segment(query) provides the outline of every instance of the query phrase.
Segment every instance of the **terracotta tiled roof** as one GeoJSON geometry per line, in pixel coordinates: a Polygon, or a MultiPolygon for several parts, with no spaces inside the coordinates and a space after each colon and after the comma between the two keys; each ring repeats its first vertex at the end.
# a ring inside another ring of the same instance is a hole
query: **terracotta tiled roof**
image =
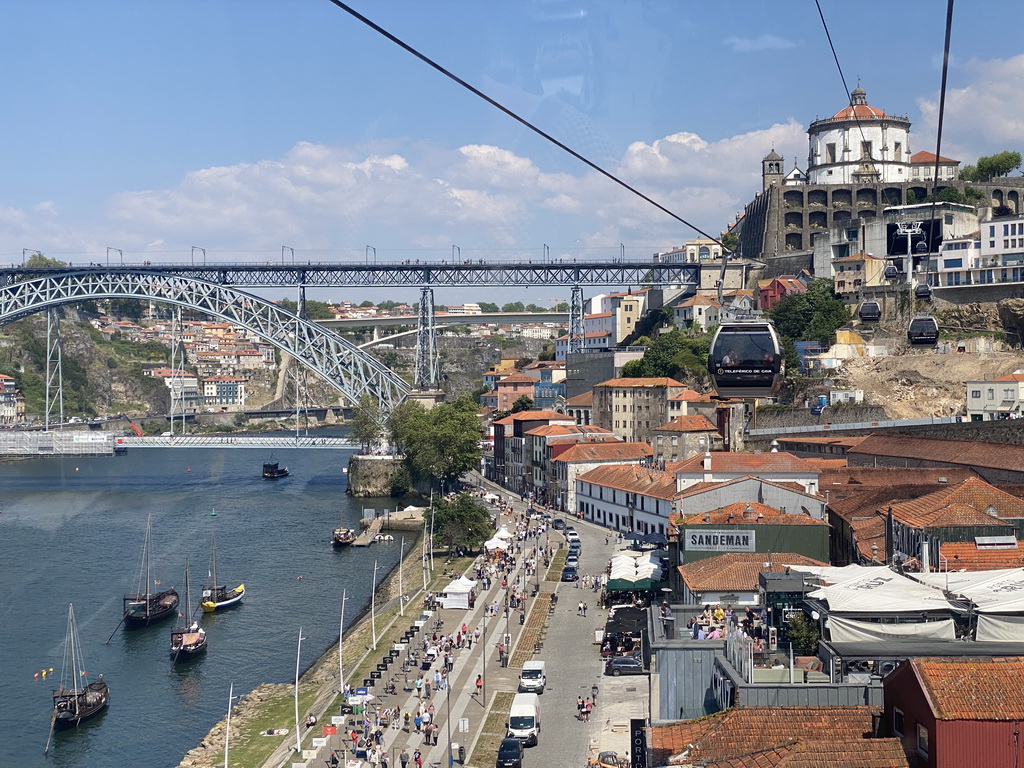
{"type": "Polygon", "coordinates": [[[716,299],[701,295],[696,295],[676,305],[679,308],[684,308],[698,306],[704,306],[721,307],[720,303],[716,299]]]}
{"type": "Polygon", "coordinates": [[[679,526],[711,524],[720,525],[726,524],[747,525],[765,524],[776,525],[829,525],[824,521],[804,514],[792,513],[784,513],[779,509],[760,503],[752,501],[750,502],[738,502],[704,513],[677,516],[672,524],[679,526]]]}
{"type": "MultiPolygon", "coordinates": [[[[829,469],[822,472],[819,481],[821,487],[834,489],[839,486],[859,487],[905,485],[953,485],[978,475],[970,469],[950,467],[946,468],[914,468],[913,472],[908,472],[905,468],[891,467],[848,467],[841,469],[829,469]]],[[[858,443],[867,438],[855,438],[858,443]]]]}
{"type": "Polygon", "coordinates": [[[894,518],[907,525],[924,528],[931,527],[984,525],[1007,526],[1005,519],[1024,518],[1024,501],[1000,490],[977,478],[970,478],[962,483],[933,492],[919,498],[891,505],[894,518]],[[989,515],[987,511],[991,507],[998,516],[989,515]]]}
{"type": "Polygon", "coordinates": [[[576,479],[598,485],[636,493],[649,497],[670,500],[676,495],[675,479],[670,472],[652,469],[633,464],[603,466],[589,471],[576,479]]]}
{"type": "Polygon", "coordinates": [[[595,432],[581,433],[575,436],[554,438],[547,441],[548,446],[571,444],[598,443],[617,442],[623,442],[621,438],[613,433],[608,432],[604,430],[599,430],[595,432]]]}
{"type": "Polygon", "coordinates": [[[568,462],[631,461],[635,461],[651,457],[653,452],[649,444],[640,442],[609,442],[607,443],[580,443],[561,454],[555,461],[568,462]]]}
{"type": "Polygon", "coordinates": [[[781,445],[786,446],[794,446],[800,444],[837,446],[849,448],[859,445],[866,437],[844,436],[830,436],[828,437],[811,437],[787,438],[783,437],[777,438],[777,442],[781,445]]]}
{"type": "Polygon", "coordinates": [[[697,414],[693,415],[683,415],[675,417],[671,421],[664,425],[654,429],[655,432],[718,432],[717,427],[702,414],[697,414]]]}
{"type": "Polygon", "coordinates": [[[668,400],[673,401],[704,402],[710,402],[710,395],[698,393],[697,391],[690,389],[684,389],[684,390],[668,398],[668,400]]]}
{"type": "Polygon", "coordinates": [[[531,383],[535,384],[538,383],[538,379],[521,373],[515,373],[501,378],[497,383],[499,386],[503,384],[524,383],[531,383]]]}
{"type": "MultiPolygon", "coordinates": [[[[911,155],[910,160],[911,164],[923,163],[927,164],[929,163],[934,164],[937,156],[933,153],[926,151],[920,151],[911,155]]],[[[953,163],[957,163],[961,162],[945,157],[939,156],[940,162],[953,163]]]]}
{"type": "Polygon", "coordinates": [[[979,548],[975,542],[949,542],[940,544],[940,554],[948,564],[949,570],[954,571],[960,570],[977,571],[1018,568],[1024,567],[1024,546],[1016,540],[1014,546],[1005,548],[979,548]]]}
{"type": "Polygon", "coordinates": [[[901,459],[933,461],[965,467],[977,467],[1018,471],[1024,464],[1024,445],[947,440],[901,436],[873,435],[868,437],[859,445],[849,451],[849,455],[897,457],[901,459]]]}
{"type": "Polygon", "coordinates": [[[1024,720],[1024,688],[1017,683],[1024,678],[1024,657],[997,658],[979,657],[975,658],[921,658],[910,660],[917,675],[929,696],[936,719],[943,720],[1024,720]]]}
{"type": "Polygon", "coordinates": [[[994,381],[1009,381],[1020,382],[1024,381],[1024,372],[1014,372],[1014,373],[994,379],[994,381]]]}
{"type": "Polygon", "coordinates": [[[838,468],[847,466],[847,460],[843,458],[806,457],[805,459],[811,466],[821,470],[833,468],[838,468]]]}
{"type": "Polygon", "coordinates": [[[566,405],[569,407],[592,407],[593,401],[593,392],[591,390],[571,398],[566,401],[566,405]]]}
{"type": "Polygon", "coordinates": [[[539,436],[547,436],[577,434],[586,434],[595,433],[612,434],[610,430],[605,429],[590,425],[560,424],[554,424],[550,425],[546,425],[530,430],[524,434],[539,436]]]}
{"type": "Polygon", "coordinates": [[[552,411],[540,410],[534,411],[523,411],[511,414],[507,418],[513,421],[531,421],[536,420],[541,421],[546,420],[573,421],[572,417],[565,414],[552,411]]]}
{"type": "Polygon", "coordinates": [[[797,565],[829,565],[800,554],[790,553],[728,553],[679,566],[678,570],[688,588],[693,592],[715,591],[756,590],[758,585],[758,574],[767,571],[777,572],[785,570],[786,564],[797,565]],[[765,561],[770,563],[766,568],[765,561]]]}
{"type": "MultiPolygon", "coordinates": [[[[818,474],[816,470],[803,459],[786,452],[764,453],[711,452],[711,472],[735,472],[754,473],[759,471],[810,474],[818,474]]],[[[699,454],[681,463],[679,472],[690,473],[703,471],[704,454],[699,454]]]]}
{"type": "Polygon", "coordinates": [[[872,719],[882,711],[877,707],[746,707],[740,706],[697,720],[652,727],[653,764],[701,765],[716,768],[844,768],[855,764],[859,768],[907,768],[907,758],[897,738],[864,738],[873,731],[872,719]]]}
{"type": "Polygon", "coordinates": [[[870,562],[875,558],[882,563],[886,557],[885,537],[886,533],[886,519],[882,516],[877,514],[870,517],[851,520],[850,527],[853,532],[857,551],[865,561],[870,562]],[[873,551],[872,546],[878,548],[873,551]]]}
{"type": "Polygon", "coordinates": [[[595,385],[598,387],[617,387],[624,388],[647,387],[684,387],[685,385],[678,381],[669,377],[635,378],[618,378],[605,381],[595,385]]]}
{"type": "MultiPolygon", "coordinates": [[[[808,493],[800,483],[788,482],[782,482],[766,480],[752,475],[748,475],[723,481],[707,482],[699,482],[684,489],[680,494],[681,499],[699,495],[714,489],[751,480],[761,484],[781,488],[798,493],[807,497],[820,499],[825,498],[820,494],[808,493]]],[[[673,466],[676,471],[684,462],[676,462],[673,466]]],[[[666,463],[666,468],[670,467],[666,463]]]]}

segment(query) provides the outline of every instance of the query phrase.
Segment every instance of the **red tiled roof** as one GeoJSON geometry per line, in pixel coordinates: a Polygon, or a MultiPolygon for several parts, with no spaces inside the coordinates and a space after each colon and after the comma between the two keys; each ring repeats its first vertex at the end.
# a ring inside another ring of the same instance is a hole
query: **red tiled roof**
{"type": "Polygon", "coordinates": [[[933,461],[963,467],[978,467],[1019,471],[1024,464],[1024,445],[965,441],[957,441],[903,436],[871,435],[856,447],[847,452],[852,455],[897,457],[901,459],[933,461]]]}
{"type": "Polygon", "coordinates": [[[847,459],[843,458],[807,457],[806,457],[805,459],[811,466],[821,470],[832,468],[838,468],[847,466],[847,459]]]}
{"type": "Polygon", "coordinates": [[[833,115],[832,119],[844,120],[861,119],[873,119],[886,117],[884,111],[866,104],[859,104],[845,107],[833,115]]]}
{"type": "Polygon", "coordinates": [[[595,433],[578,434],[574,436],[564,437],[558,437],[548,440],[546,445],[550,446],[573,444],[598,443],[617,442],[624,442],[622,438],[612,433],[601,430],[595,433]]]}
{"type": "Polygon", "coordinates": [[[538,383],[538,379],[521,373],[516,373],[504,377],[497,381],[497,385],[519,383],[530,383],[534,384],[538,383]]]}
{"type": "MultiPolygon", "coordinates": [[[[812,498],[824,498],[822,494],[808,493],[800,483],[781,481],[772,481],[749,475],[722,481],[700,482],[689,486],[680,493],[680,499],[698,495],[714,489],[751,480],[761,484],[785,489],[812,498]]],[[[675,462],[674,467],[678,468],[683,462],[675,462]]],[[[666,468],[670,465],[666,464],[666,468]]]]}
{"type": "Polygon", "coordinates": [[[690,389],[684,389],[683,391],[669,397],[668,400],[673,401],[682,401],[705,402],[710,401],[710,396],[705,394],[698,393],[697,391],[690,389]]]}
{"type": "Polygon", "coordinates": [[[525,434],[537,436],[547,436],[577,434],[586,434],[595,433],[612,434],[610,430],[605,429],[590,425],[551,424],[535,428],[525,433],[525,434]]]}
{"type": "Polygon", "coordinates": [[[1014,373],[994,379],[994,381],[1009,381],[1020,382],[1024,381],[1024,373],[1018,372],[1014,372],[1014,373]]]}
{"type": "Polygon", "coordinates": [[[694,415],[681,415],[674,418],[665,425],[656,428],[652,431],[659,432],[717,432],[718,428],[702,414],[694,415]]]}
{"type": "Polygon", "coordinates": [[[764,525],[828,525],[827,522],[805,514],[785,513],[781,510],[758,502],[736,502],[705,513],[676,516],[672,523],[678,527],[708,524],[723,525],[733,524],[746,526],[759,524],[764,525]]]}
{"type": "Polygon", "coordinates": [[[829,565],[800,554],[792,553],[729,553],[692,562],[678,567],[678,571],[689,589],[694,592],[717,591],[749,591],[756,590],[758,586],[758,575],[762,572],[777,572],[784,571],[787,565],[829,565]],[[764,562],[769,562],[767,568],[764,562]]]}
{"type": "Polygon", "coordinates": [[[641,442],[610,442],[606,443],[580,443],[561,454],[555,461],[568,462],[632,461],[651,457],[653,452],[649,444],[641,442]]]}
{"type": "Polygon", "coordinates": [[[1024,566],[1024,546],[1016,540],[1014,546],[1005,548],[979,548],[975,542],[948,542],[940,544],[940,555],[947,563],[950,571],[964,570],[972,572],[989,570],[1019,568],[1024,566]]]}
{"type": "MultiPolygon", "coordinates": [[[[934,164],[937,156],[933,153],[926,151],[920,151],[911,155],[910,160],[911,164],[926,163],[934,164]]],[[[940,156],[939,157],[940,162],[951,163],[959,163],[959,161],[940,156]]]]}
{"type": "Polygon", "coordinates": [[[649,378],[618,378],[605,381],[595,385],[598,387],[619,387],[623,388],[646,387],[685,387],[685,385],[678,381],[669,377],[653,377],[649,378]]]}
{"type": "Polygon", "coordinates": [[[880,515],[874,515],[866,518],[860,518],[850,521],[850,527],[853,532],[857,551],[865,561],[870,562],[874,559],[878,562],[884,561],[886,557],[886,548],[885,541],[887,524],[885,518],[880,515]],[[872,550],[873,545],[876,549],[872,550]]]}
{"type": "Polygon", "coordinates": [[[592,407],[593,401],[593,392],[591,390],[571,398],[566,401],[566,405],[569,407],[592,407]]]}
{"type": "Polygon", "coordinates": [[[697,306],[706,306],[721,307],[720,303],[716,299],[701,295],[696,295],[676,305],[676,307],[681,308],[697,306]]]}
{"type": "Polygon", "coordinates": [[[670,473],[634,464],[619,464],[599,467],[589,471],[576,479],[593,484],[641,494],[648,497],[671,500],[676,494],[675,481],[670,473]]]}
{"type": "Polygon", "coordinates": [[[907,768],[908,760],[899,740],[895,738],[869,738],[864,735],[873,732],[873,720],[882,710],[878,707],[747,707],[739,706],[696,720],[652,727],[653,764],[707,766],[711,768],[847,768],[852,765],[862,768],[907,768]]]}
{"type": "MultiPolygon", "coordinates": [[[[738,472],[751,473],[760,471],[811,474],[818,473],[807,461],[792,454],[784,452],[755,453],[711,452],[711,472],[738,472]]],[[[705,454],[700,454],[680,463],[679,472],[684,473],[702,472],[705,454]]]]}
{"type": "Polygon", "coordinates": [[[989,657],[972,658],[919,658],[911,660],[915,673],[928,694],[936,718],[942,720],[1024,720],[1024,688],[1018,682],[1024,678],[1024,657],[995,658],[989,657]]]}
{"type": "Polygon", "coordinates": [[[522,411],[511,414],[507,418],[513,421],[531,421],[536,420],[541,421],[545,420],[574,421],[571,417],[565,414],[552,411],[539,410],[533,411],[522,411]]]}
{"type": "Polygon", "coordinates": [[[893,517],[906,525],[918,527],[976,526],[980,525],[1009,526],[1005,519],[1024,518],[1024,501],[993,486],[978,478],[970,478],[962,483],[933,492],[919,498],[899,503],[891,506],[893,517]],[[990,515],[987,510],[993,508],[997,515],[990,515]]]}

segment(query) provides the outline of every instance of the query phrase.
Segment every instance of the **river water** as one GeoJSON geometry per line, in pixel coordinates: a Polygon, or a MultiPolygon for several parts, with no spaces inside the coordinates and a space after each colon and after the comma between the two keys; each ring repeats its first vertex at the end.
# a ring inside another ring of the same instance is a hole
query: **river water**
{"type": "Polygon", "coordinates": [[[290,682],[294,677],[299,626],[304,636],[300,665],[305,670],[337,639],[341,592],[347,587],[346,626],[369,604],[370,579],[376,557],[381,580],[398,563],[399,542],[334,551],[329,536],[339,522],[356,527],[363,508],[394,509],[394,499],[356,500],[346,496],[346,468],[350,450],[278,450],[278,460],[292,470],[290,478],[266,482],[259,474],[267,453],[251,449],[135,449],[122,457],[58,458],[0,463],[0,669],[4,683],[0,701],[0,766],[100,768],[135,765],[172,767],[225,715],[230,683],[238,695],[264,682],[290,682]],[[147,516],[153,517],[153,579],[177,588],[184,604],[184,560],[189,557],[194,604],[209,569],[211,532],[216,532],[220,581],[231,586],[245,582],[246,602],[234,610],[202,616],[210,647],[203,658],[173,666],[168,652],[172,621],[136,631],[116,630],[109,645],[104,644],[121,618],[121,595],[136,588],[147,516]],[[93,678],[102,672],[112,691],[109,710],[76,730],[56,734],[48,759],[43,756],[52,711],[50,688],[59,681],[68,603],[73,602],[87,670],[93,678]],[[34,679],[34,673],[53,667],[53,679],[34,679]]]}

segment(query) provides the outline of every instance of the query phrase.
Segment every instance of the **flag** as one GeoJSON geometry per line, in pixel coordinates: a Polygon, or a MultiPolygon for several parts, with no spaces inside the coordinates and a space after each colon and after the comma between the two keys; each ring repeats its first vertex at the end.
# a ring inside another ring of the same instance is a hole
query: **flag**
{"type": "Polygon", "coordinates": [[[161,583],[161,581],[159,580],[155,580],[155,585],[160,585],[161,583]]]}
{"type": "Polygon", "coordinates": [[[322,736],[331,736],[337,734],[337,725],[324,725],[322,728],[322,736]]]}

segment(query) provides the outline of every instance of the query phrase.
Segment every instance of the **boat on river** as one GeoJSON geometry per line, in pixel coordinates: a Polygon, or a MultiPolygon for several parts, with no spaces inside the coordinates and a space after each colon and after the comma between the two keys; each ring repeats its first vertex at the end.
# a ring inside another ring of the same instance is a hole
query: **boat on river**
{"type": "Polygon", "coordinates": [[[339,527],[333,531],[332,538],[332,546],[337,549],[349,546],[358,538],[358,534],[353,528],[339,527]]]}
{"type": "Polygon", "coordinates": [[[264,479],[279,479],[288,476],[290,473],[287,467],[280,467],[273,454],[271,454],[270,461],[263,463],[262,475],[264,479]]]}
{"type": "Polygon", "coordinates": [[[233,607],[241,603],[245,594],[245,587],[244,583],[230,589],[223,585],[218,585],[217,554],[215,534],[212,534],[210,581],[203,589],[200,605],[203,611],[208,613],[233,607]]]}
{"type": "Polygon", "coordinates": [[[60,687],[52,691],[53,703],[52,728],[59,730],[75,728],[84,721],[98,714],[107,707],[109,700],[109,689],[101,674],[97,680],[90,682],[84,663],[73,610],[73,605],[69,604],[66,636],[60,687]]]}
{"type": "Polygon", "coordinates": [[[124,622],[126,627],[133,628],[145,627],[167,619],[175,615],[180,601],[179,595],[174,588],[153,592],[152,585],[160,586],[160,581],[152,581],[151,562],[151,548],[152,520],[151,515],[147,521],[146,534],[137,592],[125,594],[123,598],[124,622]]]}
{"type": "MultiPolygon", "coordinates": [[[[175,628],[171,630],[170,652],[175,662],[189,660],[199,655],[207,650],[207,637],[205,631],[193,617],[186,616],[186,625],[175,628]]],[[[186,557],[185,569],[186,610],[191,610],[191,596],[189,582],[189,572],[188,561],[186,557]]]]}

